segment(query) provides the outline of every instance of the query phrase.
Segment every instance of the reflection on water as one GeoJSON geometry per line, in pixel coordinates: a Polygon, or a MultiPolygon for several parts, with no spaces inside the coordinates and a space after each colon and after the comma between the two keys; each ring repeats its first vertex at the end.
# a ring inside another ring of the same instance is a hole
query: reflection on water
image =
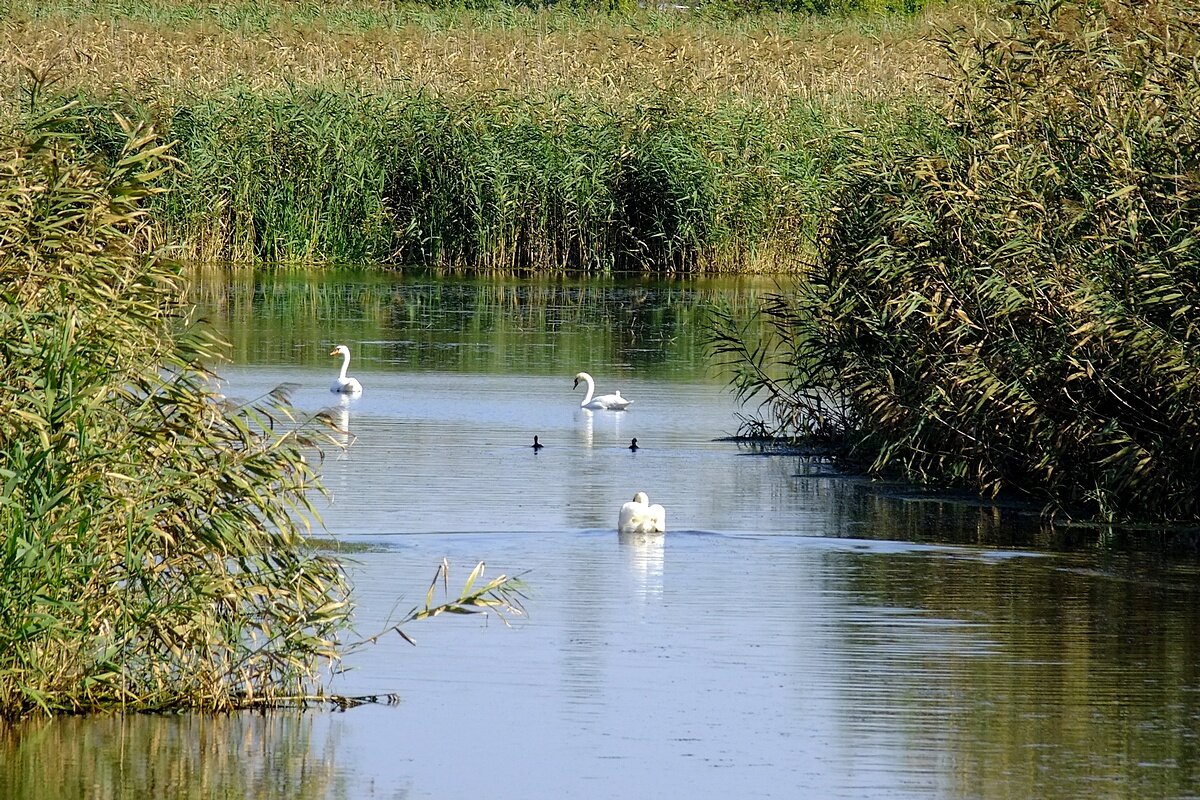
{"type": "Polygon", "coordinates": [[[347,394],[340,394],[336,405],[330,407],[329,412],[331,421],[335,429],[333,433],[334,441],[343,449],[336,454],[339,459],[348,458],[349,448],[355,438],[350,429],[350,413],[351,405],[358,399],[347,394]]]}
{"type": "Polygon", "coordinates": [[[460,580],[477,557],[489,558],[489,574],[529,570],[531,618],[513,629],[475,616],[410,627],[417,648],[391,636],[357,659],[334,687],[349,693],[401,691],[401,704],[333,714],[62,720],[38,724],[0,741],[0,795],[7,798],[112,797],[380,797],[480,797],[502,785],[529,797],[618,798],[657,793],[692,797],[973,798],[1189,797],[1200,779],[1196,571],[1129,555],[1059,554],[792,536],[673,531],[657,541],[622,539],[608,530],[535,534],[413,535],[378,552],[360,553],[352,572],[361,592],[363,633],[381,629],[402,586],[416,603],[437,559],[449,557],[460,580]]]}
{"type": "Polygon", "coordinates": [[[335,738],[323,733],[328,724],[321,714],[277,713],[223,716],[173,715],[114,716],[30,721],[16,729],[0,725],[0,796],[8,800],[41,800],[45,798],[102,798],[106,800],[144,800],[148,798],[208,799],[217,797],[304,800],[356,796],[345,777],[338,774],[340,755],[335,738]]]}
{"type": "Polygon", "coordinates": [[[628,533],[623,532],[618,534],[618,542],[622,546],[624,557],[630,576],[634,578],[634,596],[643,601],[661,596],[663,589],[663,579],[665,548],[665,536],[660,534],[628,533]]]}
{"type": "Polygon", "coordinates": [[[65,719],[0,730],[0,797],[39,800],[63,797],[453,798],[507,793],[530,797],[981,798],[1192,797],[1200,783],[1200,575],[1195,558],[1075,544],[1069,534],[1047,532],[1032,514],[843,475],[820,461],[720,440],[737,424],[731,399],[702,368],[694,319],[716,291],[681,284],[640,294],[620,285],[280,280],[222,291],[214,312],[239,343],[223,392],[252,398],[287,380],[301,384],[294,401],[309,414],[326,409],[351,446],[322,464],[329,500],[317,500],[330,535],[370,546],[348,564],[357,593],[359,634],[375,634],[397,613],[419,603],[438,562],[449,558],[459,582],[480,559],[491,574],[522,574],[529,587],[528,618],[509,630],[495,617],[457,617],[409,627],[417,648],[393,635],[354,657],[331,688],[348,694],[399,693],[403,702],[340,713],[65,719]],[[597,362],[638,402],[622,413],[582,411],[571,387],[574,373],[597,362]],[[664,536],[617,536],[619,505],[640,489],[666,506],[672,529],[664,536]],[[329,394],[329,340],[349,341],[364,394],[353,399],[329,394]]]}
{"type": "Polygon", "coordinates": [[[604,385],[632,371],[652,372],[659,377],[715,378],[703,348],[704,322],[714,304],[749,309],[774,284],[758,277],[668,281],[620,278],[588,279],[551,278],[528,280],[398,277],[366,272],[306,274],[293,272],[271,274],[243,272],[230,279],[223,273],[201,273],[196,279],[192,294],[232,344],[235,364],[327,366],[329,347],[343,342],[352,348],[356,374],[365,362],[402,369],[426,369],[487,374],[522,372],[565,375],[568,382],[580,370],[589,371],[604,385]]]}

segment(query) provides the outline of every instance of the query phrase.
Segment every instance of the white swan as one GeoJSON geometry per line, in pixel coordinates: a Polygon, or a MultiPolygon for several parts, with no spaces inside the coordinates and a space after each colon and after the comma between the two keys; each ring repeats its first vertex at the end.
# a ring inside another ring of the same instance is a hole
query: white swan
{"type": "Polygon", "coordinates": [[[619,390],[612,394],[593,397],[595,386],[592,376],[585,372],[580,372],[575,377],[573,388],[577,388],[581,380],[586,382],[587,388],[586,396],[581,403],[581,408],[596,410],[625,410],[632,401],[622,397],[619,390]]]}
{"type": "Polygon", "coordinates": [[[660,533],[665,532],[665,509],[659,504],[649,505],[646,493],[638,491],[633,497],[632,501],[624,503],[620,511],[618,525],[618,530],[620,534],[641,533],[660,533]]]}
{"type": "Polygon", "coordinates": [[[331,391],[335,392],[355,394],[361,393],[363,388],[360,382],[356,379],[352,377],[347,377],[347,372],[350,361],[350,353],[348,348],[344,345],[338,345],[335,349],[330,352],[330,356],[340,355],[344,358],[338,378],[331,387],[331,391]]]}

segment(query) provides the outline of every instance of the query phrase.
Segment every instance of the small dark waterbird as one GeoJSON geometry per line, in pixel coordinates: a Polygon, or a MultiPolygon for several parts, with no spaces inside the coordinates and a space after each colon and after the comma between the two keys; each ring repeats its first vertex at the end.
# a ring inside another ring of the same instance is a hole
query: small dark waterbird
{"type": "Polygon", "coordinates": [[[637,437],[633,437],[631,443],[628,448],[632,451],[636,452],[639,449],[637,437]]]}
{"type": "Polygon", "coordinates": [[[532,449],[534,450],[535,454],[545,447],[540,443],[536,434],[533,440],[532,449]]]}

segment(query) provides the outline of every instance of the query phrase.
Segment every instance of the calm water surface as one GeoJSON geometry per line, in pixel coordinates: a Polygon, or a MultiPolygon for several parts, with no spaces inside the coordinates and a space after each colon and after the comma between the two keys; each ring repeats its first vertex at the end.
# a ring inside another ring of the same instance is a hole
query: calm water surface
{"type": "Polygon", "coordinates": [[[224,374],[226,394],[252,399],[285,382],[297,384],[293,401],[307,414],[330,408],[354,439],[345,453],[331,453],[322,467],[330,496],[319,503],[330,536],[365,546],[351,556],[361,634],[371,634],[420,601],[438,563],[447,558],[456,584],[482,559],[491,575],[521,573],[528,587],[527,617],[507,628],[498,617],[444,618],[408,627],[416,648],[393,636],[355,657],[332,689],[349,694],[396,694],[398,702],[343,712],[54,720],[0,732],[0,797],[526,798],[624,798],[657,795],[702,798],[1123,798],[1200,796],[1200,691],[1196,560],[1147,548],[1084,546],[1041,532],[1028,516],[854,479],[796,455],[760,453],[721,438],[737,430],[737,409],[719,377],[709,373],[701,344],[703,308],[717,302],[748,306],[759,289],[731,284],[445,282],[336,276],[210,282],[201,297],[236,346],[224,374]],[[669,534],[657,539],[623,539],[614,532],[617,509],[638,489],[667,506],[669,534]],[[571,378],[582,368],[635,401],[628,412],[585,412],[571,378]],[[350,344],[363,396],[339,400],[327,391],[338,364],[325,354],[336,343],[350,344]],[[529,446],[536,433],[547,448],[536,455],[529,446]]]}

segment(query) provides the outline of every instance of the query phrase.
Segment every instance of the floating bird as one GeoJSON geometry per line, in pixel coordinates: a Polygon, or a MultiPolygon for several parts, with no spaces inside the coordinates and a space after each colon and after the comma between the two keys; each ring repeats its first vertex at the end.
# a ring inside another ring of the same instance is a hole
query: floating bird
{"type": "Polygon", "coordinates": [[[633,497],[632,501],[624,503],[619,514],[618,531],[623,534],[636,533],[658,533],[665,532],[665,509],[659,504],[649,505],[646,493],[638,491],[633,497]]]}
{"type": "Polygon", "coordinates": [[[330,389],[334,392],[356,394],[362,392],[363,388],[360,382],[352,377],[346,377],[350,361],[350,351],[345,345],[339,345],[330,352],[330,356],[341,355],[344,360],[338,378],[330,389]]]}
{"type": "Polygon", "coordinates": [[[602,395],[594,398],[595,384],[593,378],[587,372],[580,372],[575,377],[573,388],[577,388],[581,380],[586,382],[587,388],[586,396],[581,403],[582,408],[594,410],[625,410],[632,401],[622,397],[619,390],[612,394],[602,395]]]}
{"type": "Polygon", "coordinates": [[[632,451],[636,452],[639,448],[637,441],[638,441],[636,437],[633,437],[631,443],[628,448],[632,451]]]}
{"type": "Polygon", "coordinates": [[[540,444],[538,440],[538,436],[536,434],[533,439],[533,443],[532,448],[534,451],[536,453],[545,447],[541,444],[540,444]]]}

